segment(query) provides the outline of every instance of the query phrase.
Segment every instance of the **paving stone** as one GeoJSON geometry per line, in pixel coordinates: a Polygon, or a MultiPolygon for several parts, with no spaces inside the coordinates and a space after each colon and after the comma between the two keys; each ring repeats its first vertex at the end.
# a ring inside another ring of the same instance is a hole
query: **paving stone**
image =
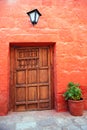
{"type": "Polygon", "coordinates": [[[42,129],[34,128],[26,128],[24,129],[22,130],[40,130],[42,129]]]}
{"type": "Polygon", "coordinates": [[[16,130],[16,128],[15,124],[8,125],[6,124],[1,124],[0,122],[0,130],[16,130]]]}
{"type": "Polygon", "coordinates": [[[62,130],[68,130],[68,128],[64,128],[66,127],[62,128],[62,130]]]}
{"type": "Polygon", "coordinates": [[[36,120],[34,117],[28,116],[24,116],[26,117],[22,117],[21,121],[24,122],[29,122],[27,121],[32,122],[36,120]]]}
{"type": "MultiPolygon", "coordinates": [[[[79,126],[78,127],[73,124],[67,127],[66,128],[65,130],[81,130],[79,126]]],[[[63,128],[63,130],[64,130],[64,129],[63,128]]]]}
{"type": "Polygon", "coordinates": [[[56,121],[57,125],[62,127],[63,126],[67,126],[71,124],[72,124],[72,120],[64,118],[58,117],[57,119],[56,117],[56,121]]]}
{"type": "Polygon", "coordinates": [[[78,119],[74,119],[74,122],[79,125],[87,125],[87,119],[79,117],[78,119]]]}
{"type": "Polygon", "coordinates": [[[82,130],[87,130],[87,125],[83,125],[82,127],[81,125],[82,130]]]}
{"type": "Polygon", "coordinates": [[[51,125],[51,126],[56,124],[54,119],[52,118],[48,118],[44,120],[42,120],[36,123],[40,126],[44,126],[43,127],[51,125]]]}
{"type": "Polygon", "coordinates": [[[61,130],[63,129],[59,127],[54,125],[54,126],[41,127],[40,126],[40,130],[61,130]]]}
{"type": "Polygon", "coordinates": [[[20,130],[29,129],[33,128],[32,129],[36,127],[36,122],[23,122],[25,123],[21,122],[23,123],[17,123],[16,126],[16,130],[20,130]]]}
{"type": "Polygon", "coordinates": [[[48,110],[46,111],[40,111],[36,112],[38,111],[30,112],[24,112],[20,113],[22,112],[14,113],[16,112],[10,113],[6,116],[1,116],[0,119],[0,130],[87,130],[87,111],[85,111],[84,115],[79,117],[73,116],[72,116],[67,112],[64,113],[64,112],[59,113],[55,111],[48,110]]]}

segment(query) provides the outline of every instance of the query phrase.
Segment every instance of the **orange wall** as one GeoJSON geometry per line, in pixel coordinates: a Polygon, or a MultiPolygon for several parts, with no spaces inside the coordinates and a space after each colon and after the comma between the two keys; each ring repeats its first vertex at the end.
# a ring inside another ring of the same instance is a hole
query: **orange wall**
{"type": "Polygon", "coordinates": [[[79,82],[81,85],[85,102],[85,109],[87,109],[87,1],[85,0],[0,0],[0,115],[4,115],[8,112],[9,102],[9,96],[10,66],[10,53],[9,49],[10,47],[10,43],[14,42],[15,43],[21,42],[26,44],[26,42],[36,42],[36,44],[39,42],[44,42],[55,43],[54,52],[54,79],[55,103],[55,107],[57,111],[63,111],[67,110],[67,107],[62,95],[66,88],[66,86],[70,81],[79,82]],[[36,8],[39,10],[42,15],[39,20],[38,24],[34,26],[30,23],[29,18],[26,13],[31,10],[36,8]]]}

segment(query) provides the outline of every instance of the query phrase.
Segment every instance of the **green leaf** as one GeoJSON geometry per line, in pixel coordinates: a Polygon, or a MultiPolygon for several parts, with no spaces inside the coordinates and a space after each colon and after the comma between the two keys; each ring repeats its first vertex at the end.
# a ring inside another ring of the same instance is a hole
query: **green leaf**
{"type": "Polygon", "coordinates": [[[63,95],[65,98],[65,100],[71,99],[74,100],[80,100],[82,97],[82,92],[80,88],[78,87],[80,86],[77,82],[76,84],[72,82],[69,82],[67,86],[67,90],[66,91],[63,95]]]}

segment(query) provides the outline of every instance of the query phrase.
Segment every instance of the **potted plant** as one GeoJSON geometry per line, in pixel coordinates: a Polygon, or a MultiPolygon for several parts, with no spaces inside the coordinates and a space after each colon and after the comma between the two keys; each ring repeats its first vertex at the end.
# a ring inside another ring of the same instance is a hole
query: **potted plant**
{"type": "Polygon", "coordinates": [[[70,113],[75,116],[79,116],[83,115],[84,105],[84,101],[82,97],[82,92],[80,88],[79,87],[80,85],[76,83],[76,84],[72,82],[69,82],[68,86],[67,84],[67,89],[65,93],[62,95],[66,98],[64,99],[68,101],[68,105],[70,113]]]}

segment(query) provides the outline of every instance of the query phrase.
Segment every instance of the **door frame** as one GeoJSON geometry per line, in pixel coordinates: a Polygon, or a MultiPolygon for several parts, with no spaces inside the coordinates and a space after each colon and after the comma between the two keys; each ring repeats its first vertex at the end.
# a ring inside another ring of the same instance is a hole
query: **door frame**
{"type": "Polygon", "coordinates": [[[9,110],[12,111],[16,111],[12,108],[14,108],[15,102],[14,103],[15,97],[15,93],[13,96],[12,92],[13,93],[14,90],[15,92],[14,83],[14,79],[15,75],[14,77],[15,71],[12,70],[15,70],[15,53],[16,48],[21,47],[49,47],[50,49],[50,55],[51,69],[51,74],[52,76],[53,75],[52,77],[51,75],[51,85],[52,85],[51,88],[51,101],[52,99],[51,109],[55,108],[54,107],[54,49],[54,45],[46,45],[42,44],[44,45],[34,46],[29,45],[31,46],[27,45],[29,46],[25,46],[25,45],[21,43],[20,45],[15,44],[17,45],[11,45],[10,48],[10,86],[9,101],[9,110]],[[12,58],[13,56],[14,58],[12,58]]]}

